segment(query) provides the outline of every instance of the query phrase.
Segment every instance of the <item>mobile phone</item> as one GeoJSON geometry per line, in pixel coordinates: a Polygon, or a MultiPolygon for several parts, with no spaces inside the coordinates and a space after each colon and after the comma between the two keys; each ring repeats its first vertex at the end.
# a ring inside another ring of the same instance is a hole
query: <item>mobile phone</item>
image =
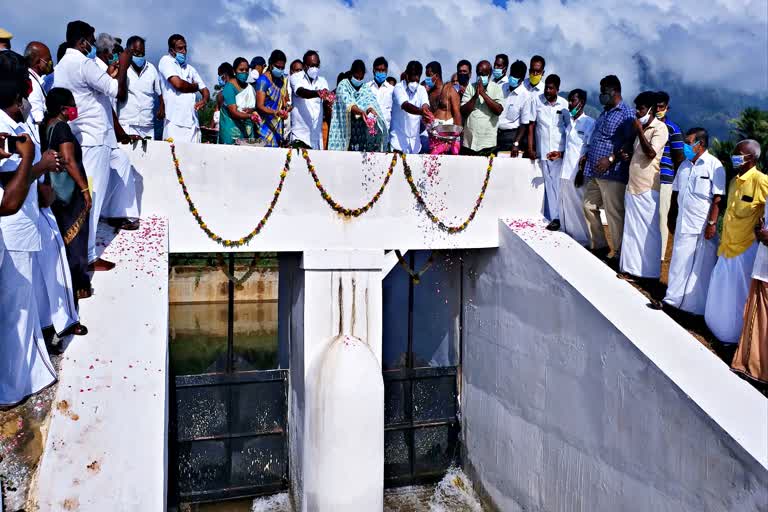
{"type": "Polygon", "coordinates": [[[16,147],[17,141],[23,141],[23,137],[19,136],[8,136],[5,141],[5,152],[13,154],[18,152],[16,147]]]}

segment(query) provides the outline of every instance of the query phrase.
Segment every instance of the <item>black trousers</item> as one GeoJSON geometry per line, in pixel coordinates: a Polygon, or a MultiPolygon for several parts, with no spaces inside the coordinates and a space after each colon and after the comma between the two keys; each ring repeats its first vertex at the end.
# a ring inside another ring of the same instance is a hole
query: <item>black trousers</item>
{"type": "Polygon", "coordinates": [[[460,155],[471,156],[482,156],[486,157],[491,155],[497,153],[497,147],[484,148],[480,150],[476,151],[466,147],[462,146],[460,150],[460,155]]]}
{"type": "Polygon", "coordinates": [[[528,126],[526,125],[515,129],[498,129],[497,134],[497,145],[498,151],[511,151],[514,146],[514,142],[520,130],[524,131],[520,141],[518,148],[522,151],[527,149],[528,131],[528,126]]]}

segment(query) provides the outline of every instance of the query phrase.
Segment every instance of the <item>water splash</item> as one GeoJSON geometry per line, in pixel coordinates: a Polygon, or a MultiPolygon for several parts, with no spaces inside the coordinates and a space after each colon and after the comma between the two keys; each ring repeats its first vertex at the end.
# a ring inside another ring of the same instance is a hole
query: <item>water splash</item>
{"type": "Polygon", "coordinates": [[[447,472],[444,478],[439,482],[429,503],[429,512],[483,512],[483,508],[476,493],[475,492],[470,481],[464,472],[459,468],[451,467],[447,472]]]}
{"type": "Polygon", "coordinates": [[[292,510],[288,493],[282,493],[280,494],[274,495],[267,497],[254,499],[252,506],[251,512],[290,512],[292,510]]]}

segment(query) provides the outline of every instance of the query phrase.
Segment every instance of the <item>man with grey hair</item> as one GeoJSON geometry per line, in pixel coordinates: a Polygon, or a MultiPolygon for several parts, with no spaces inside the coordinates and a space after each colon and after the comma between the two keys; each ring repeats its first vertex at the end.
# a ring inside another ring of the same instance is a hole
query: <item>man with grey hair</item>
{"type": "Polygon", "coordinates": [[[722,343],[734,344],[739,341],[743,325],[744,312],[750,285],[750,279],[759,244],[756,239],[756,227],[762,225],[768,191],[768,177],[756,168],[761,154],[760,145],[754,140],[747,139],[738,143],[731,157],[734,170],[737,174],[730,182],[720,244],[718,254],[719,258],[712,273],[705,311],[705,322],[712,332],[722,343]]]}

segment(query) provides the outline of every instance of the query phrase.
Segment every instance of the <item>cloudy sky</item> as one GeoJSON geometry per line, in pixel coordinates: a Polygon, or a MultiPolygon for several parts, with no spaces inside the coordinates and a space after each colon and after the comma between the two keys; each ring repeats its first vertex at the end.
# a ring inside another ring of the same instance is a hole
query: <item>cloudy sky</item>
{"type": "Polygon", "coordinates": [[[310,47],[320,52],[323,72],[331,81],[357,57],[369,63],[380,54],[390,59],[392,76],[397,74],[410,59],[442,61],[445,71],[451,71],[460,57],[475,62],[502,52],[527,61],[531,54],[540,53],[547,58],[547,72],[561,75],[564,90],[580,87],[594,91],[600,78],[609,72],[620,76],[628,93],[638,92],[636,56],[644,56],[656,75],[696,85],[710,85],[736,93],[766,96],[768,89],[768,4],[767,0],[460,0],[411,0],[400,2],[373,0],[215,0],[185,2],[80,0],[38,2],[33,14],[25,1],[6,1],[0,26],[16,34],[13,44],[18,51],[30,40],[40,39],[54,50],[64,38],[66,21],[80,18],[118,37],[140,34],[148,39],[148,54],[155,62],[165,50],[167,37],[176,31],[186,36],[190,47],[190,61],[211,81],[220,62],[239,56],[265,55],[280,47],[292,60],[310,47]]]}

